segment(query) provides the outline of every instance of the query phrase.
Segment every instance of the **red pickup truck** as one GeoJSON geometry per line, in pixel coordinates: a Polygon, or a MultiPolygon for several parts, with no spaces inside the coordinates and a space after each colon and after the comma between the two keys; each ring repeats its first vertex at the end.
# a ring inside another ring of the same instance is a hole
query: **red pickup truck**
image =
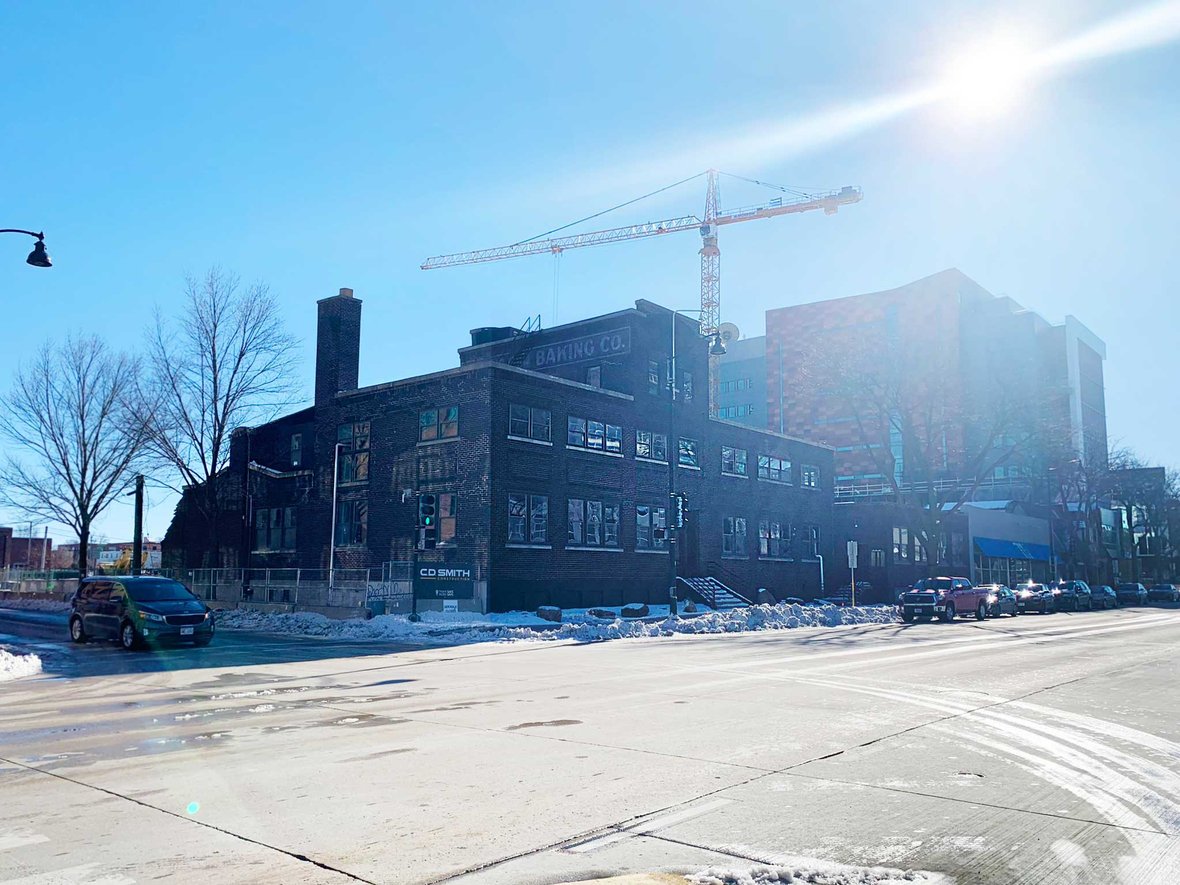
{"type": "Polygon", "coordinates": [[[969,579],[964,577],[934,577],[919,580],[912,589],[903,594],[901,602],[903,621],[910,622],[922,618],[938,617],[945,622],[951,621],[957,614],[964,615],[973,612],[978,620],[984,620],[987,615],[987,589],[974,587],[969,579]]]}

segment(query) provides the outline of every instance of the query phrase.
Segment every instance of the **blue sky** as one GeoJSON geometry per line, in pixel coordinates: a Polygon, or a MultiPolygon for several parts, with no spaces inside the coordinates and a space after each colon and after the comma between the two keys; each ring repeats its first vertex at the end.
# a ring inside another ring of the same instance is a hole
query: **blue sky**
{"type": "MultiPolygon", "coordinates": [[[[1155,462],[1179,466],[1180,413],[1174,364],[1178,179],[1180,44],[1169,42],[1069,65],[1023,86],[1002,114],[975,118],[943,100],[853,132],[827,112],[942,83],[948,65],[984,37],[1006,32],[1035,47],[1055,45],[1133,7],[1117,1],[864,3],[215,3],[42,3],[0,5],[0,145],[0,226],[43,228],[57,266],[47,272],[23,265],[27,243],[0,236],[0,291],[7,327],[0,362],[2,380],[46,338],[81,328],[135,349],[154,306],[177,303],[185,274],[216,264],[270,285],[305,348],[303,372],[310,393],[315,300],[350,285],[365,302],[361,378],[365,384],[452,366],[472,326],[518,324],[534,313],[551,325],[554,263],[547,256],[425,273],[417,268],[425,256],[514,242],[708,168],[799,187],[863,186],[866,199],[830,218],[817,213],[729,227],[722,234],[722,313],[748,334],[760,334],[766,308],[892,287],[952,266],[1056,322],[1073,313],[1108,342],[1107,393],[1111,434],[1155,462]]],[[[565,253],[560,265],[560,320],[626,307],[640,296],[688,308],[699,300],[698,237],[689,235],[565,253]]],[[[608,227],[702,210],[703,186],[698,181],[604,219],[608,227]]],[[[721,204],[743,205],[772,195],[726,180],[721,204]]],[[[171,517],[171,500],[155,493],[146,526],[158,538],[171,517]]],[[[130,510],[120,505],[100,526],[112,538],[129,534],[130,510]]]]}

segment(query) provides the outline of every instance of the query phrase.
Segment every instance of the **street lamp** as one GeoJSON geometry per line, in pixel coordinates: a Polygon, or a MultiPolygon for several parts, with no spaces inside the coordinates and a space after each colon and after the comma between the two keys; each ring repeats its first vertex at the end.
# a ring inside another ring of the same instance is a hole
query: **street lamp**
{"type": "MultiPolygon", "coordinates": [[[[679,392],[676,362],[676,317],[682,314],[695,314],[699,317],[704,311],[697,309],[679,309],[671,311],[671,340],[668,385],[670,395],[668,456],[669,460],[669,511],[665,521],[670,561],[669,612],[670,616],[678,615],[677,604],[678,558],[676,544],[676,525],[675,517],[678,512],[676,497],[676,477],[679,464],[679,443],[676,433],[676,405],[679,392]]],[[[721,356],[727,352],[718,332],[714,331],[710,336],[709,356],[721,356]]]]}
{"type": "Polygon", "coordinates": [[[36,232],[20,229],[0,229],[0,233],[12,233],[29,235],[36,238],[37,242],[27,258],[26,263],[32,266],[47,268],[52,266],[52,261],[46,250],[43,238],[43,232],[36,232]]]}

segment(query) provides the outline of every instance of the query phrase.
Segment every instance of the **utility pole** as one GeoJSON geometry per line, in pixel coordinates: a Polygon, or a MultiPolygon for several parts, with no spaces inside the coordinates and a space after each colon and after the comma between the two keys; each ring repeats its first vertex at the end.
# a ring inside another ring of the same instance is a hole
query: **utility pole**
{"type": "Polygon", "coordinates": [[[131,575],[138,577],[141,573],[143,550],[143,525],[144,475],[138,474],[135,479],[134,502],[134,526],[131,563],[131,575]]]}

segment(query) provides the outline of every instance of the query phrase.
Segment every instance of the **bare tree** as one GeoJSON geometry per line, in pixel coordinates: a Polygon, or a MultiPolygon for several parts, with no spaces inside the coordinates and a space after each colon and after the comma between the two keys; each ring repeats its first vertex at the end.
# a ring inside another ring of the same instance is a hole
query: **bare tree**
{"type": "Polygon", "coordinates": [[[228,463],[233,429],[268,420],[295,398],[296,340],[284,330],[277,304],[265,284],[257,283],[243,288],[238,277],[215,267],[199,278],[186,278],[184,308],[171,325],[158,309],[149,344],[150,379],[155,400],[151,437],[151,449],[179,481],[178,491],[191,490],[191,498],[207,527],[213,566],[220,565],[219,502],[218,478],[228,463]]]}
{"type": "Polygon", "coordinates": [[[141,418],[145,411],[136,404],[140,366],[133,358],[113,352],[96,336],[70,338],[61,344],[46,343],[32,361],[17,371],[11,392],[0,400],[4,420],[0,432],[20,450],[7,456],[0,470],[0,502],[28,514],[73,528],[79,539],[79,573],[85,575],[92,522],[128,487],[135,463],[145,450],[146,434],[141,418]]]}
{"type": "Polygon", "coordinates": [[[990,380],[971,402],[963,400],[958,352],[943,341],[929,340],[908,350],[885,337],[865,339],[859,339],[804,352],[803,363],[810,368],[805,394],[838,407],[838,420],[853,423],[856,446],[865,466],[881,477],[881,489],[905,506],[899,515],[917,544],[915,557],[934,564],[942,558],[947,524],[1002,467],[1028,471],[1030,459],[1053,434],[1048,410],[1040,407],[1037,394],[1003,374],[990,380]]]}

